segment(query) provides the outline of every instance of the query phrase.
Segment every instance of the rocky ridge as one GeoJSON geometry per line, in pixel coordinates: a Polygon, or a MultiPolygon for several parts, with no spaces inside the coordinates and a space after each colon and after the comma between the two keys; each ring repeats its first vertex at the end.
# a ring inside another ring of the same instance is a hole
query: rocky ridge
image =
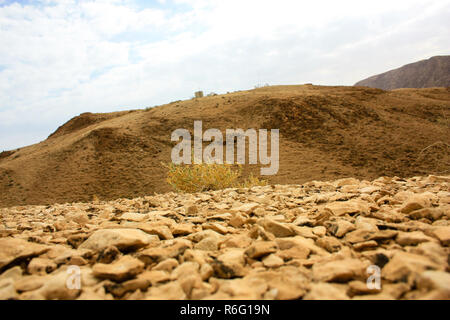
{"type": "Polygon", "coordinates": [[[196,194],[166,194],[105,202],[59,204],[47,206],[25,206],[0,209],[0,299],[450,299],[450,187],[450,176],[431,176],[406,179],[382,177],[372,181],[350,178],[327,182],[314,181],[301,185],[276,185],[246,189],[228,189],[196,194]],[[372,270],[381,269],[381,288],[371,287],[366,284],[372,270]]]}

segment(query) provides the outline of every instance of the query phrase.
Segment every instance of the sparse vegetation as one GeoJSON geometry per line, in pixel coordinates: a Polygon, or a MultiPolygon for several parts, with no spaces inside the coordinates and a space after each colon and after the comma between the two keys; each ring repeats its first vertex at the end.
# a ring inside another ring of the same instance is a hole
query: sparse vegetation
{"type": "Polygon", "coordinates": [[[260,186],[267,185],[267,181],[251,175],[242,181],[242,167],[240,166],[233,168],[235,166],[228,164],[210,164],[204,163],[200,164],[180,165],[169,163],[170,164],[162,164],[168,168],[168,174],[167,181],[175,191],[180,192],[192,193],[213,190],[218,190],[228,188],[247,188],[255,186],[260,186]]]}

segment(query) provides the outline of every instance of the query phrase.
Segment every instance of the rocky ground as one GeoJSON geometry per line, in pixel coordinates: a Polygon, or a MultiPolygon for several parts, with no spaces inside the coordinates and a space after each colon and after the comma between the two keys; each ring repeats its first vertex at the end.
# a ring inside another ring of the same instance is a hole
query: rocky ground
{"type": "Polygon", "coordinates": [[[75,203],[46,206],[28,206],[0,209],[0,299],[450,299],[450,293],[450,176],[429,176],[407,179],[382,177],[371,182],[351,178],[328,182],[312,182],[302,185],[278,185],[245,189],[229,189],[198,194],[166,194],[107,202],[75,203]],[[381,288],[366,285],[367,279],[376,284],[376,269],[375,265],[381,269],[381,288]]]}

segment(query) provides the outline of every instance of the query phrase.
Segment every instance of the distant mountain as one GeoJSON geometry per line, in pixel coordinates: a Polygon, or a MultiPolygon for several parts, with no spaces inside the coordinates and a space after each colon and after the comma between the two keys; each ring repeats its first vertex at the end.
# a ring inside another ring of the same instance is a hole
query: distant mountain
{"type": "Polygon", "coordinates": [[[450,87],[450,56],[436,56],[429,59],[420,61],[406,65],[400,68],[367,78],[367,79],[357,82],[354,86],[364,86],[386,90],[389,90],[401,88],[419,88],[442,87],[450,87]]]}

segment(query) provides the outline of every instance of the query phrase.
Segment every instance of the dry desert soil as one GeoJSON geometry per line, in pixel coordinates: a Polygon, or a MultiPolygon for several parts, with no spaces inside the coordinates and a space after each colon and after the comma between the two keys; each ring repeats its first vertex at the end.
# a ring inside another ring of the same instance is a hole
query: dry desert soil
{"type": "Polygon", "coordinates": [[[314,181],[301,185],[278,185],[240,189],[229,189],[193,194],[176,194],[172,193],[106,202],[76,203],[47,206],[23,206],[0,210],[3,224],[0,228],[0,299],[304,299],[450,299],[449,247],[450,243],[450,176],[430,176],[407,179],[382,177],[372,181],[350,178],[327,182],[314,181]],[[379,286],[368,277],[379,275],[379,286]]]}

